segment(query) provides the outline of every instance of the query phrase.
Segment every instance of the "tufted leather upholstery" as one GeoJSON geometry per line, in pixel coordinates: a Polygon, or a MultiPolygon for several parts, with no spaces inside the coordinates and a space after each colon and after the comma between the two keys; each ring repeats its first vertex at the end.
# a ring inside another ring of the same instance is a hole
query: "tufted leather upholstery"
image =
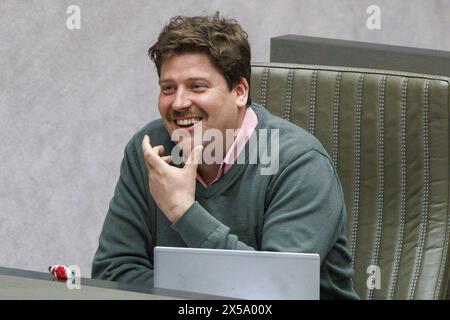
{"type": "Polygon", "coordinates": [[[362,299],[445,299],[449,274],[449,229],[450,223],[449,198],[449,78],[398,72],[338,67],[270,63],[252,65],[251,94],[253,101],[263,105],[276,115],[287,119],[311,132],[321,141],[333,160],[342,183],[348,214],[347,225],[348,245],[353,257],[355,289],[362,299]],[[381,278],[380,289],[369,289],[367,283],[371,265],[378,266],[381,278]]]}

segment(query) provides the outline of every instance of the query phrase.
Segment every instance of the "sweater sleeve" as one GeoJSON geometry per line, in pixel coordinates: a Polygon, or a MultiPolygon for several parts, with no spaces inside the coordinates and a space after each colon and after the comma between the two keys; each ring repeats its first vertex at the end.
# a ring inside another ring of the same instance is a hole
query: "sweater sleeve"
{"type": "Polygon", "coordinates": [[[140,167],[137,153],[132,141],[126,146],[120,172],[120,176],[115,189],[114,195],[110,203],[109,210],[105,219],[99,240],[99,244],[92,265],[92,278],[115,281],[153,285],[153,267],[152,238],[149,217],[149,207],[145,196],[146,192],[144,179],[140,167]]]}
{"type": "Polygon", "coordinates": [[[196,201],[172,227],[182,238],[188,247],[218,249],[247,250],[255,250],[254,248],[246,244],[238,239],[237,235],[232,234],[230,228],[214,217],[196,201]]]}

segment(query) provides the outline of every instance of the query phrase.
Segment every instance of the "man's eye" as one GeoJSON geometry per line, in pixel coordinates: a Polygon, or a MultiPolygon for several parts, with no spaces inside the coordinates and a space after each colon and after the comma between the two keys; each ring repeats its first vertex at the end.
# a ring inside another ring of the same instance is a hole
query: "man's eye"
{"type": "Polygon", "coordinates": [[[173,86],[164,86],[160,88],[162,89],[161,90],[163,94],[167,95],[171,94],[175,92],[175,90],[173,86]]]}
{"type": "Polygon", "coordinates": [[[191,87],[193,91],[200,92],[204,91],[207,87],[206,84],[202,83],[201,83],[196,82],[192,84],[191,87]]]}

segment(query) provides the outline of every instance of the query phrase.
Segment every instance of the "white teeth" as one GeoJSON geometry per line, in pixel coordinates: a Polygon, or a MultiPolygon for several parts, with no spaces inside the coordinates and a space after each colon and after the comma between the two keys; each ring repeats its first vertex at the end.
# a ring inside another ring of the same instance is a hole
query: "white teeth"
{"type": "Polygon", "coordinates": [[[201,120],[201,118],[189,118],[191,119],[176,120],[177,125],[183,125],[183,126],[195,124],[201,120]]]}

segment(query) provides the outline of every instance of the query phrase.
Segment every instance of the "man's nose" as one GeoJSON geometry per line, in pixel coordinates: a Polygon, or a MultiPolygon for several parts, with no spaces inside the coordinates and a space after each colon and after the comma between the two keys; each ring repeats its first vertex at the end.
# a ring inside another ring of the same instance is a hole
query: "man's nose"
{"type": "Polygon", "coordinates": [[[175,94],[175,98],[172,104],[172,108],[176,110],[178,110],[190,107],[192,103],[189,97],[189,93],[185,91],[186,90],[182,88],[178,88],[175,94]]]}

